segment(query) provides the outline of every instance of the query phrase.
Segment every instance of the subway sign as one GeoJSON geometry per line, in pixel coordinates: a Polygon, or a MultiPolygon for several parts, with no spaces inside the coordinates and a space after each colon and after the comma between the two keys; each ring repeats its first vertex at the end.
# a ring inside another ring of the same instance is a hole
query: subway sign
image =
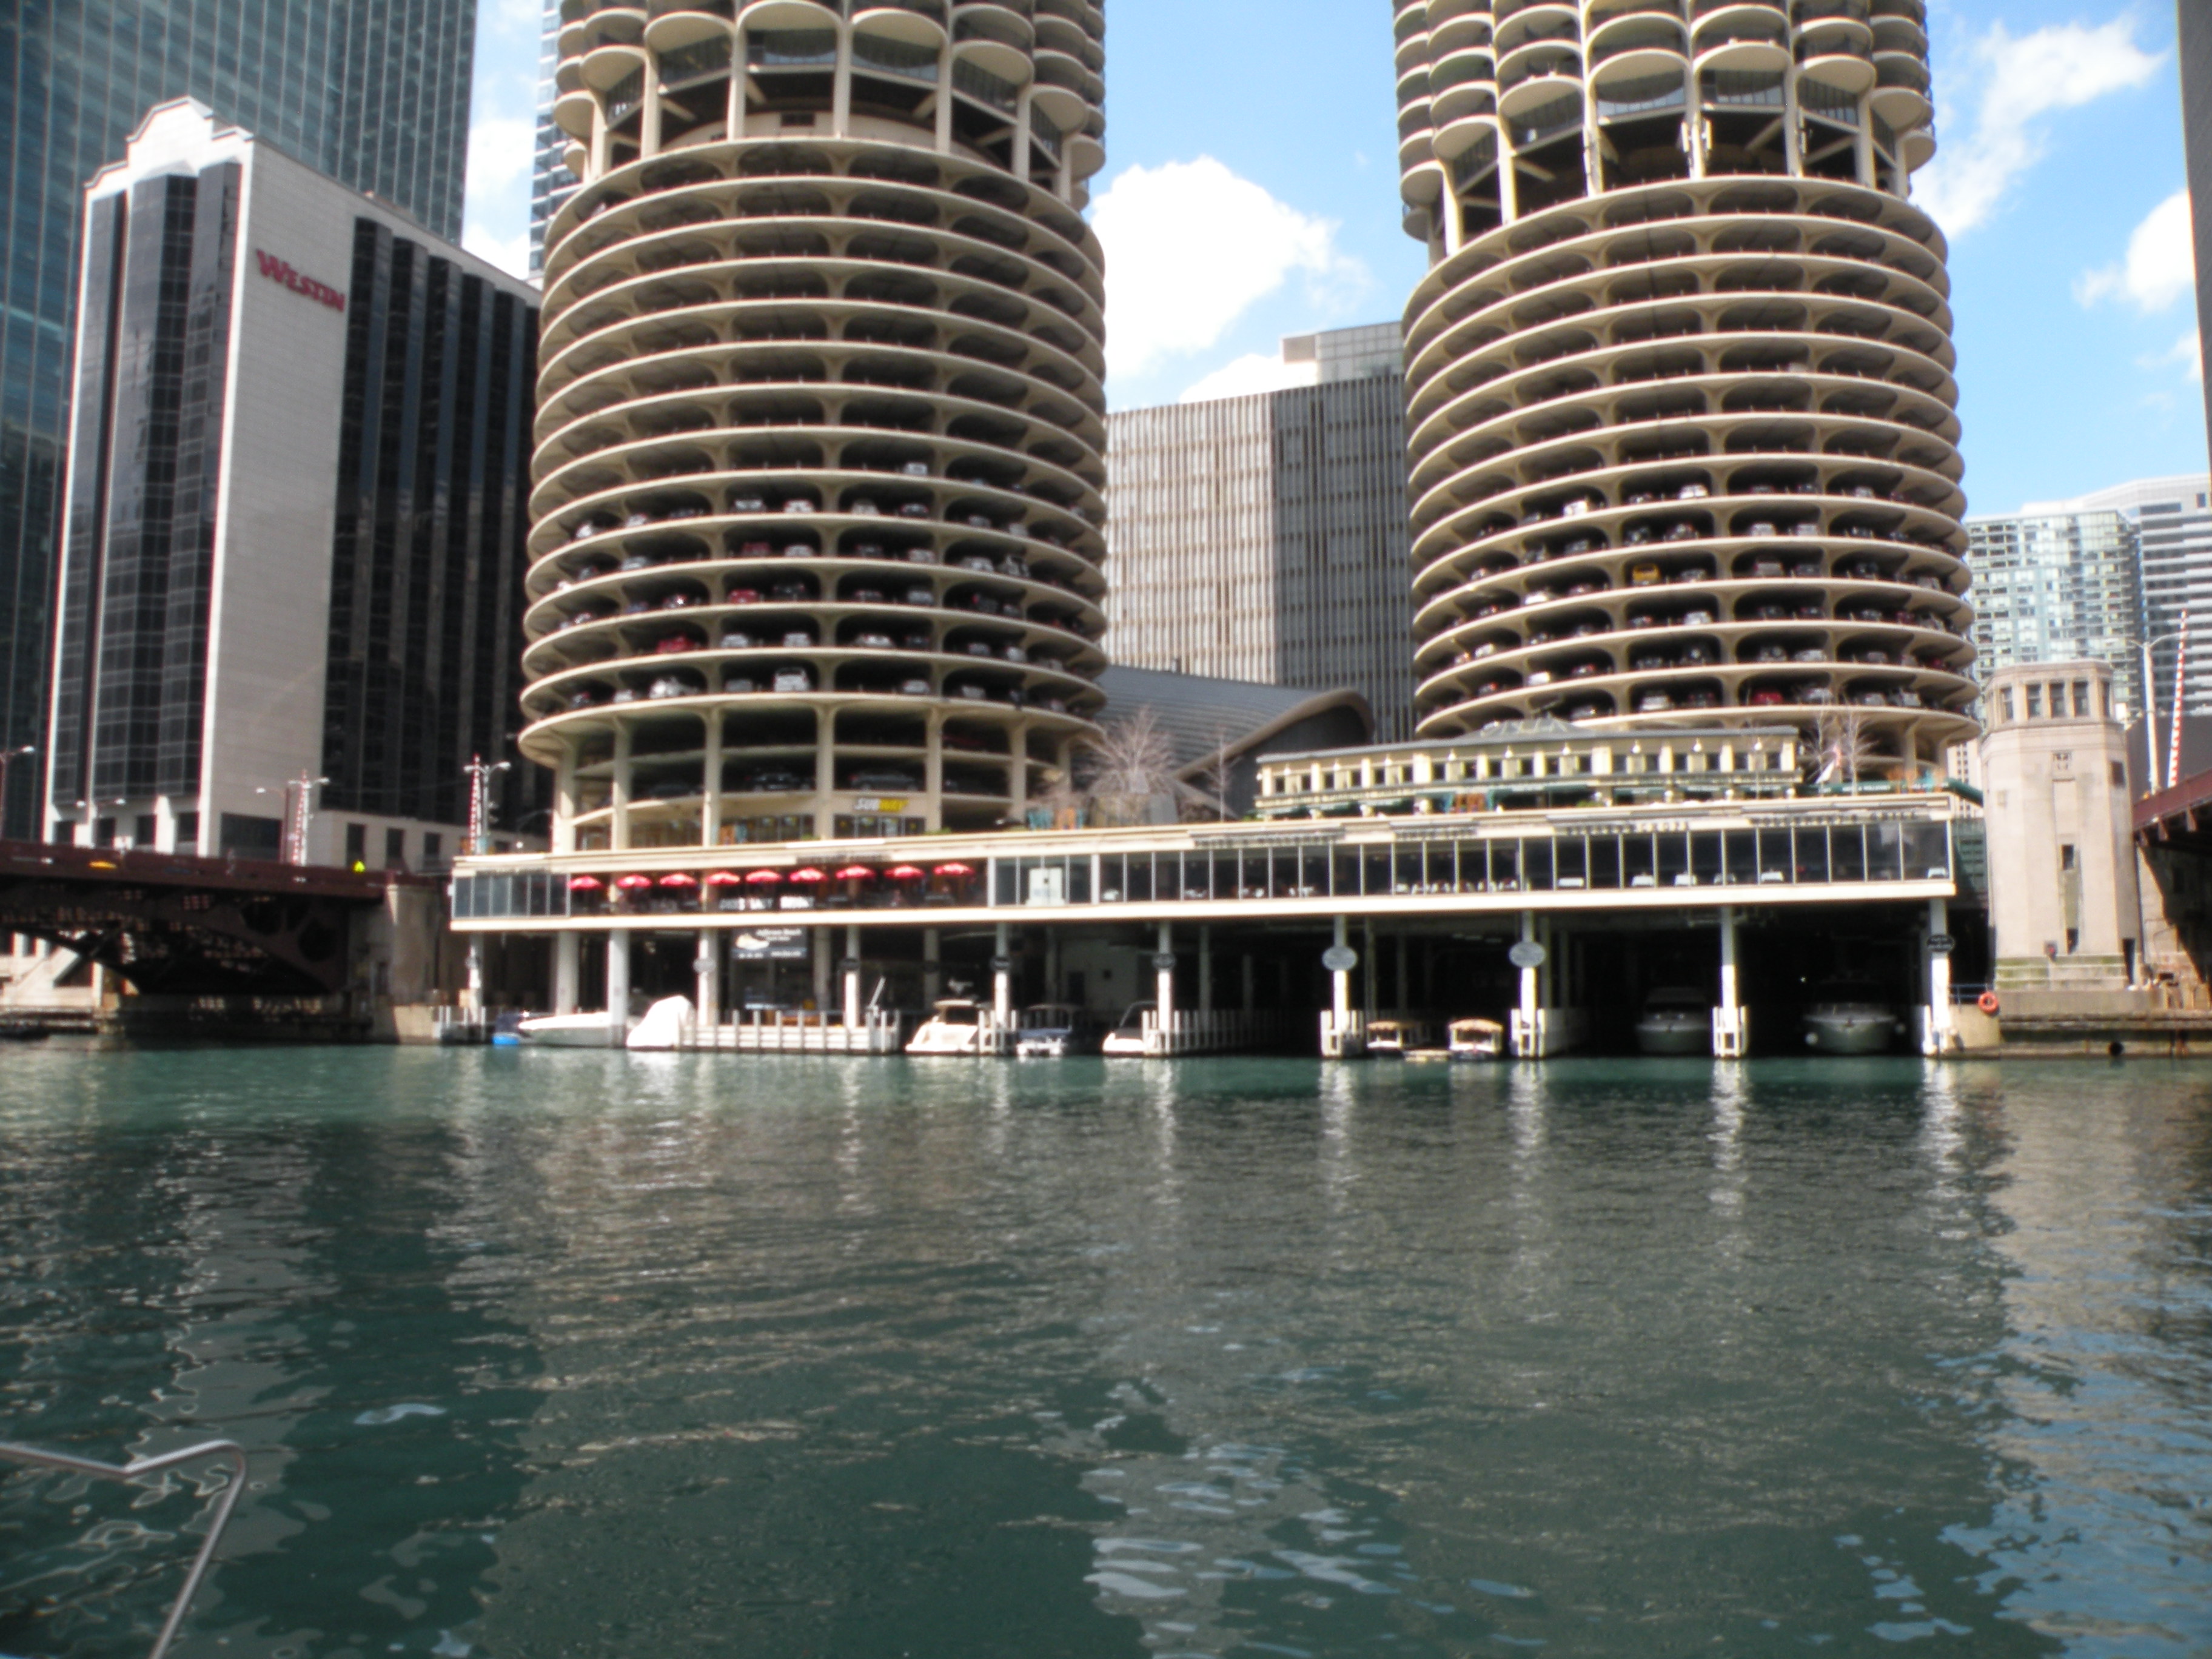
{"type": "Polygon", "coordinates": [[[346,307],[346,295],[325,283],[300,273],[288,262],[258,248],[254,250],[260,274],[342,313],[346,307]]]}

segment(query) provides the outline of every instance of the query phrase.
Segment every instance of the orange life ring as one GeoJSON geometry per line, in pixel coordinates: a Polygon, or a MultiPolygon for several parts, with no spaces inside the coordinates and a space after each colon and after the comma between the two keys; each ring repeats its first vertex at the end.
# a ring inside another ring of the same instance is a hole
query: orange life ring
{"type": "Polygon", "coordinates": [[[1977,1006],[1984,1014],[1994,1015],[1999,1013],[2000,1001],[1995,991],[1984,991],[1977,1000],[1977,1006]]]}

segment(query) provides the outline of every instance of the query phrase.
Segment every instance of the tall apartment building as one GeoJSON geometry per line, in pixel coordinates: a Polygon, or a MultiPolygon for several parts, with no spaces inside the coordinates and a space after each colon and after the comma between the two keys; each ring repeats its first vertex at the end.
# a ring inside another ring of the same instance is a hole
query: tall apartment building
{"type": "Polygon", "coordinates": [[[543,0],[539,38],[538,106],[533,146],[530,221],[529,274],[534,278],[543,276],[546,231],[554,216],[579,183],[565,160],[570,140],[554,118],[554,106],[559,96],[560,40],[564,0],[543,0]]]}
{"type": "Polygon", "coordinates": [[[524,701],[526,752],[556,774],[556,849],[690,845],[988,827],[1009,819],[1066,775],[1103,702],[1103,289],[1097,240],[1080,216],[1103,155],[1103,15],[1093,0],[1057,0],[1030,15],[981,0],[920,0],[852,14],[793,4],[669,12],[640,27],[635,9],[570,5],[560,33],[555,114],[578,185],[548,224],[524,701]]]}
{"type": "MultiPolygon", "coordinates": [[[[316,861],[418,866],[461,851],[473,755],[496,762],[512,750],[537,319],[534,292],[372,198],[351,190],[186,99],[157,107],[87,191],[50,720],[42,757],[55,840],[316,861]],[[316,809],[305,845],[283,846],[302,779],[316,809]]],[[[520,829],[541,789],[534,770],[520,768],[497,781],[494,818],[520,829]]]]}
{"type": "Polygon", "coordinates": [[[2108,661],[2131,710],[2144,707],[2141,641],[2152,645],[2154,702],[2163,714],[2173,705],[2183,617],[2188,617],[2191,636],[2182,682],[2185,713],[2212,713],[2212,477],[2198,473],[2132,481],[2070,499],[2028,502],[2017,514],[1969,519],[1977,613],[1976,640],[1984,676],[1999,667],[2082,657],[2108,661]]]}
{"type": "Polygon", "coordinates": [[[2048,502],[2017,514],[1977,516],[1966,520],[1975,602],[1976,670],[1984,683],[1997,671],[2027,664],[2094,659],[2112,665],[2118,690],[2131,711],[2142,708],[2142,681],[2134,642],[2139,637],[2142,597],[2136,526],[2118,511],[2048,502]]]}
{"type": "Polygon", "coordinates": [[[1411,735],[1412,689],[1402,390],[1397,325],[1387,324],[1285,338],[1284,361],[1310,383],[1284,390],[1114,414],[1108,421],[1109,653],[1128,666],[1315,688],[1352,686],[1365,696],[1383,741],[1411,735]]]}
{"type": "Polygon", "coordinates": [[[1431,261],[1405,313],[1419,730],[1443,737],[1539,715],[1633,726],[1651,720],[1813,723],[1824,707],[1857,706],[1894,770],[1933,769],[1975,727],[1945,239],[1909,197],[1911,174],[1935,153],[1923,0],[1717,4],[1677,0],[1604,0],[1497,9],[1452,0],[1396,0],[1395,15],[1405,222],[1431,261]]]}
{"type": "MultiPolygon", "coordinates": [[[[0,225],[0,748],[40,742],[59,491],[82,191],[94,173],[118,155],[147,110],[161,100],[190,95],[332,177],[394,204],[447,239],[460,233],[477,0],[18,0],[0,9],[0,61],[6,64],[0,123],[8,212],[0,225]]],[[[0,804],[0,833],[28,834],[35,817],[33,767],[9,768],[9,800],[0,804]]]]}

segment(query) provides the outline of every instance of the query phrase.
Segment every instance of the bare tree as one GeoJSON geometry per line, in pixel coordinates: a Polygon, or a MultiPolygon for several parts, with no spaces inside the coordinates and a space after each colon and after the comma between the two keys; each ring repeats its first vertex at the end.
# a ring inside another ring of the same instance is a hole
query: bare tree
{"type": "Polygon", "coordinates": [[[1087,747],[1083,773],[1087,792],[1102,823],[1134,823],[1147,821],[1153,799],[1162,796],[1173,798],[1178,791],[1173,747],[1150,707],[1142,707],[1134,715],[1105,723],[1087,747]]]}
{"type": "Polygon", "coordinates": [[[1809,758],[1815,786],[1855,783],[1871,769],[1880,754],[1870,731],[1867,710],[1853,705],[1839,705],[1823,708],[1815,718],[1814,751],[1809,758]]]}
{"type": "Polygon", "coordinates": [[[1212,733],[1212,750],[1197,775],[1191,804],[1197,813],[1210,814],[1218,821],[1226,821],[1233,816],[1231,795],[1235,782],[1236,761],[1231,750],[1231,737],[1227,728],[1218,724],[1212,733]]]}

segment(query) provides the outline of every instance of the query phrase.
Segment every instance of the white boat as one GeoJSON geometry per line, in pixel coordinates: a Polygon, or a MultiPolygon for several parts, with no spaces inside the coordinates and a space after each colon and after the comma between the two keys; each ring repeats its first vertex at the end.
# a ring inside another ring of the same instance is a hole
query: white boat
{"type": "Polygon", "coordinates": [[[656,1000],[627,1034],[626,1047],[635,1051],[672,1050],[681,1047],[690,1036],[695,1013],[690,1000],[679,995],[656,1000]]]}
{"type": "Polygon", "coordinates": [[[910,1055],[978,1055],[981,1051],[981,1035],[989,1012],[987,1006],[968,998],[947,998],[934,1003],[930,1017],[924,1021],[907,1043],[904,1052],[910,1055]]]}
{"type": "Polygon", "coordinates": [[[612,1017],[605,1011],[558,1015],[538,1015],[523,1018],[516,1026],[521,1046],[548,1048],[560,1047],[602,1048],[617,1046],[612,1017]]]}
{"type": "Polygon", "coordinates": [[[1366,1028],[1366,1053],[1370,1058],[1403,1059],[1409,1046],[1411,1033],[1407,1024],[1395,1019],[1382,1018],[1369,1022],[1366,1028]]]}
{"type": "Polygon", "coordinates": [[[1705,994],[1685,987],[1655,989],[1648,996],[1635,1028],[1639,1049],[1643,1054],[1656,1055],[1688,1055],[1711,1053],[1712,1044],[1711,1003],[1705,994]]]}
{"type": "Polygon", "coordinates": [[[1499,1023],[1485,1018],[1468,1018],[1452,1021],[1449,1032],[1448,1051],[1452,1060],[1489,1060],[1501,1058],[1504,1048],[1504,1029],[1499,1023]]]}
{"type": "Polygon", "coordinates": [[[1142,1057],[1146,1053],[1143,1024],[1145,1015],[1156,1012],[1156,1001],[1146,1000],[1131,1004],[1113,1030],[1105,1035],[1101,1045],[1101,1054],[1109,1057],[1142,1057]]]}
{"type": "Polygon", "coordinates": [[[1084,1012],[1072,1005],[1047,1003],[1031,1006],[1018,1013],[1014,1052],[1016,1058],[1060,1058],[1088,1051],[1092,1045],[1092,1034],[1084,1012]]]}
{"type": "Polygon", "coordinates": [[[1838,1054],[1864,1054],[1887,1052],[1905,1026],[1890,1006],[1879,1001],[1872,986],[1839,985],[1825,988],[1803,1016],[1806,1044],[1817,1052],[1838,1054]]]}

